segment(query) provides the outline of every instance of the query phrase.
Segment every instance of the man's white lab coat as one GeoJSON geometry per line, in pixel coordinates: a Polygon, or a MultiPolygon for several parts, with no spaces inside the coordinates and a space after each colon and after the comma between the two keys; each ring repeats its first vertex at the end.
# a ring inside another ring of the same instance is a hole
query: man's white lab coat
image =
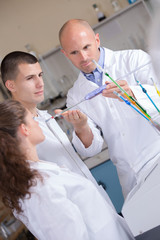
{"type": "MultiPolygon", "coordinates": [[[[118,173],[124,196],[131,190],[138,180],[143,171],[144,167],[157,160],[160,155],[160,136],[149,122],[130,107],[124,103],[116,99],[106,98],[100,95],[92,99],[81,103],[81,104],[76,107],[82,111],[102,129],[103,135],[109,149],[110,158],[117,168],[118,173]]],[[[117,51],[115,52],[105,48],[105,65],[104,67],[107,73],[115,80],[117,79],[126,80],[130,86],[137,100],[148,112],[151,116],[155,116],[155,113],[158,113],[147,97],[136,83],[135,76],[147,90],[150,96],[160,108],[160,99],[156,92],[155,88],[152,84],[151,77],[156,81],[154,73],[149,65],[123,79],[121,77],[127,74],[142,65],[150,61],[149,55],[140,50],[131,50],[117,51]]],[[[87,80],[81,72],[73,87],[69,90],[67,98],[67,107],[75,104],[84,98],[86,94],[87,94],[98,87],[96,84],[88,80],[87,80]]],[[[95,153],[92,144],[87,150],[74,134],[73,144],[79,153],[84,156],[93,156],[95,153]]],[[[103,75],[103,84],[110,79],[103,75]]],[[[94,141],[94,145],[97,138],[97,146],[99,143],[99,138],[95,136],[94,141]]]]}
{"type": "Polygon", "coordinates": [[[39,162],[30,162],[31,168],[38,170],[43,177],[43,182],[39,178],[37,181],[37,185],[30,188],[31,198],[26,197],[24,201],[20,201],[23,211],[20,215],[14,212],[15,216],[21,220],[38,240],[73,240],[71,239],[80,240],[129,240],[134,239],[123,218],[121,217],[113,210],[99,193],[93,183],[80,175],[76,174],[65,168],[61,168],[53,163],[41,161],[39,162]]]}

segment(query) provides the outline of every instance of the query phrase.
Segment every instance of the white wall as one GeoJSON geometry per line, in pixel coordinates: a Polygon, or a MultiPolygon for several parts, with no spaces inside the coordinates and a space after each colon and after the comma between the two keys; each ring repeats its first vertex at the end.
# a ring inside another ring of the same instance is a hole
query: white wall
{"type": "MultiPolygon", "coordinates": [[[[60,28],[66,20],[73,18],[82,18],[87,20],[92,26],[97,24],[97,18],[94,10],[92,4],[96,3],[104,13],[108,16],[113,15],[113,8],[110,0],[61,0],[57,1],[53,0],[1,0],[0,3],[0,59],[4,57],[7,53],[11,51],[18,50],[26,51],[25,45],[30,44],[33,49],[40,55],[45,53],[59,45],[58,32],[60,28]]],[[[126,7],[128,4],[128,0],[118,0],[122,8],[126,7]]]]}
{"type": "Polygon", "coordinates": [[[148,0],[147,3],[148,1],[148,5],[150,5],[153,15],[158,11],[160,10],[160,0],[148,0]]]}

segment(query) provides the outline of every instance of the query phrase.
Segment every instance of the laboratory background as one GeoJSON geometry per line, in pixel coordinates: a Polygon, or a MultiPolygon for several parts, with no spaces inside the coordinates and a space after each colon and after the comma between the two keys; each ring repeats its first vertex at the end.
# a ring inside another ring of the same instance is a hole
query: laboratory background
{"type": "MultiPolygon", "coordinates": [[[[0,62],[7,53],[18,50],[30,52],[38,58],[44,73],[45,91],[45,99],[39,106],[40,109],[47,109],[52,115],[55,109],[60,108],[65,110],[66,104],[66,95],[69,89],[73,86],[74,82],[77,78],[79,72],[65,57],[60,50],[58,35],[59,30],[65,21],[72,18],[86,19],[93,28],[96,33],[100,33],[101,45],[113,50],[132,49],[141,49],[149,53],[148,34],[154,15],[160,5],[159,0],[80,0],[62,0],[58,1],[54,0],[26,0],[0,0],[0,28],[1,32],[0,41],[0,62]]],[[[111,199],[116,209],[117,213],[121,213],[122,207],[124,201],[116,170],[109,158],[108,149],[106,144],[104,144],[103,151],[99,154],[91,159],[87,158],[82,159],[88,167],[99,184],[101,184],[107,192],[111,199]]],[[[0,202],[0,240],[5,239],[34,239],[23,224],[14,218],[6,208],[0,202]]],[[[57,122],[65,132],[70,140],[72,139],[72,126],[61,117],[57,122]]],[[[0,102],[9,97],[0,79],[0,102]]]]}

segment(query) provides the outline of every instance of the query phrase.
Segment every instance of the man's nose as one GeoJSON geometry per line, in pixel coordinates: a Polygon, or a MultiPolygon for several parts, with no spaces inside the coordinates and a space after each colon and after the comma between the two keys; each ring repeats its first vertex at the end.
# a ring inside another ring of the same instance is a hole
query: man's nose
{"type": "Polygon", "coordinates": [[[85,51],[80,51],[80,54],[81,60],[86,60],[87,59],[87,55],[85,51]]]}
{"type": "Polygon", "coordinates": [[[43,87],[44,85],[43,78],[38,76],[37,77],[36,86],[39,87],[43,87]]]}

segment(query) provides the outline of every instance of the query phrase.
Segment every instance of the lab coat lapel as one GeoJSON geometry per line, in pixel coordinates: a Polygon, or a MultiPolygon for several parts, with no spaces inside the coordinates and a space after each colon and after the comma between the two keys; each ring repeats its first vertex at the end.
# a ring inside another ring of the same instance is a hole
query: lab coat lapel
{"type": "MultiPolygon", "coordinates": [[[[101,95],[97,95],[96,97],[89,100],[84,101],[86,102],[81,103],[80,108],[84,110],[83,111],[89,118],[94,119],[94,121],[97,125],[101,126],[101,120],[99,119],[105,119],[105,117],[108,111],[108,108],[106,102],[106,98],[104,97],[100,94],[101,95]]],[[[98,85],[86,79],[82,73],[79,76],[78,80],[77,84],[78,83],[77,89],[80,89],[80,99],[82,99],[86,96],[85,95],[94,90],[99,87],[98,86],[98,85]]],[[[76,96],[75,97],[76,99],[76,96]]]]}
{"type": "Polygon", "coordinates": [[[59,167],[56,163],[44,161],[41,160],[37,162],[29,161],[30,165],[30,166],[32,169],[36,169],[40,171],[50,171],[56,173],[54,174],[59,174],[59,167]]]}
{"type": "MultiPolygon", "coordinates": [[[[65,138],[67,141],[68,139],[66,135],[64,135],[64,133],[60,127],[59,126],[55,119],[49,119],[51,120],[46,123],[49,128],[51,128],[52,133],[61,141],[59,142],[64,142],[65,138]],[[49,123],[52,122],[52,124],[49,123]]],[[[46,112],[48,111],[40,111],[38,112],[41,117],[46,120],[52,116],[46,112]]]]}
{"type": "MultiPolygon", "coordinates": [[[[118,71],[118,67],[115,56],[115,53],[111,50],[104,48],[105,52],[105,61],[104,59],[105,72],[107,72],[113,80],[115,80],[122,75],[122,73],[120,73],[124,70],[120,68],[118,71]],[[118,74],[118,77],[117,76],[118,74]]],[[[109,81],[111,82],[110,78],[108,78],[104,73],[103,75],[102,84],[105,84],[105,81],[109,81]]]]}

